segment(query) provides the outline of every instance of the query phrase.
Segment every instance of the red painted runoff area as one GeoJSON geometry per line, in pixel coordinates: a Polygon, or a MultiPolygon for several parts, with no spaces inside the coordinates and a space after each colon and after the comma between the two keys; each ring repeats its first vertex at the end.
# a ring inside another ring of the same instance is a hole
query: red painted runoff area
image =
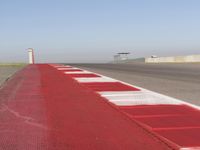
{"type": "Polygon", "coordinates": [[[95,82],[91,83],[82,83],[82,85],[84,85],[89,88],[95,91],[140,91],[139,89],[123,84],[119,82],[95,82]]]}
{"type": "Polygon", "coordinates": [[[120,109],[127,113],[130,116],[135,120],[136,120],[143,125],[153,131],[157,133],[162,137],[166,138],[166,139],[171,141],[175,144],[180,147],[200,147],[200,111],[196,109],[186,105],[144,105],[142,106],[130,106],[120,107],[120,109]]]}
{"type": "Polygon", "coordinates": [[[164,130],[156,131],[157,133],[166,138],[172,141],[178,145],[181,145],[185,147],[197,147],[199,148],[189,149],[187,150],[199,150],[200,148],[200,128],[189,128],[183,129],[185,128],[181,129],[182,128],[175,130],[171,129],[173,130],[164,130]]]}
{"type": "Polygon", "coordinates": [[[185,105],[141,105],[137,106],[124,106],[119,108],[124,111],[130,115],[136,118],[137,117],[147,117],[165,116],[182,115],[199,115],[199,110],[197,110],[189,106],[185,105]]]}
{"type": "Polygon", "coordinates": [[[44,149],[48,149],[47,138],[49,129],[47,124],[46,109],[46,102],[44,98],[41,90],[42,86],[40,80],[40,74],[37,65],[30,65],[24,69],[16,74],[12,79],[8,81],[0,91],[0,150],[29,150],[44,149]]]}
{"type": "Polygon", "coordinates": [[[84,78],[97,77],[101,77],[99,75],[93,74],[66,74],[69,76],[75,78],[84,78]]]}
{"type": "MultiPolygon", "coordinates": [[[[114,107],[93,91],[80,84],[70,77],[50,66],[46,64],[42,65],[30,65],[26,67],[21,71],[14,75],[13,78],[8,81],[0,91],[0,149],[7,150],[90,150],[160,150],[175,149],[177,148],[159,137],[141,126],[136,122],[114,107]]],[[[171,138],[171,134],[158,131],[160,132],[158,133],[171,138]]],[[[130,87],[118,85],[123,89],[131,89],[130,87]]]]}
{"type": "Polygon", "coordinates": [[[185,128],[189,128],[187,127],[194,128],[200,128],[200,114],[199,116],[187,115],[188,116],[182,115],[184,116],[162,116],[152,117],[138,118],[137,120],[151,127],[156,130],[165,130],[170,129],[185,128]]]}

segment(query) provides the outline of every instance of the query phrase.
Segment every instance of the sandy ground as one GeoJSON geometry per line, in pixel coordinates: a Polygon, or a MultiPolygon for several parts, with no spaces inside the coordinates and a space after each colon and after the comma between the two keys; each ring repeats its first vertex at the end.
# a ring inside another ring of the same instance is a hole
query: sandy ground
{"type": "Polygon", "coordinates": [[[200,106],[200,64],[152,64],[136,63],[134,64],[72,64],[72,65],[95,72],[111,77],[124,81],[131,84],[135,85],[160,93],[173,97],[192,103],[200,106]]]}
{"type": "Polygon", "coordinates": [[[22,69],[23,66],[1,66],[0,64],[0,85],[2,85],[5,81],[7,79],[12,76],[15,72],[21,69],[22,69]]]}

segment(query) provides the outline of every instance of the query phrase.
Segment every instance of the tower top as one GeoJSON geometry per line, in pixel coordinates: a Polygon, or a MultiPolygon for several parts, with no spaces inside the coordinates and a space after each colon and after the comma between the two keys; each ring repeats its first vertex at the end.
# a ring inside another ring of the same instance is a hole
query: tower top
{"type": "Polygon", "coordinates": [[[34,52],[33,48],[28,48],[29,62],[29,64],[34,64],[35,63],[34,60],[34,52]]]}

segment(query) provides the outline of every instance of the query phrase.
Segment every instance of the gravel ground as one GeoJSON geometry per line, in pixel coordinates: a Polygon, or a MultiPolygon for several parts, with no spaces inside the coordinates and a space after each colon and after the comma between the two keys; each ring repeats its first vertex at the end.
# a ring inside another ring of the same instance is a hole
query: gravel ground
{"type": "Polygon", "coordinates": [[[95,72],[111,77],[127,82],[131,84],[139,86],[153,91],[167,95],[173,97],[198,105],[200,105],[200,64],[150,64],[137,63],[133,64],[72,64],[75,66],[89,70],[95,72]]]}
{"type": "Polygon", "coordinates": [[[0,85],[2,85],[5,81],[5,80],[14,74],[15,72],[20,70],[20,68],[21,70],[23,66],[0,66],[0,85]]]}

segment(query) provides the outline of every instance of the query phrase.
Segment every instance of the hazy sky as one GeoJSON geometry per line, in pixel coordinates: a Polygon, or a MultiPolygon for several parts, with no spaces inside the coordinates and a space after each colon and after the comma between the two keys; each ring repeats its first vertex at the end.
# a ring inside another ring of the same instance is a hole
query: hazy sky
{"type": "Polygon", "coordinates": [[[124,51],[128,51],[132,53],[132,57],[148,56],[154,54],[160,56],[182,55],[191,54],[200,54],[200,0],[0,0],[0,62],[12,62],[19,61],[23,62],[27,61],[27,53],[26,48],[33,47],[35,50],[37,62],[106,62],[112,59],[113,55],[118,52],[124,51]]]}

